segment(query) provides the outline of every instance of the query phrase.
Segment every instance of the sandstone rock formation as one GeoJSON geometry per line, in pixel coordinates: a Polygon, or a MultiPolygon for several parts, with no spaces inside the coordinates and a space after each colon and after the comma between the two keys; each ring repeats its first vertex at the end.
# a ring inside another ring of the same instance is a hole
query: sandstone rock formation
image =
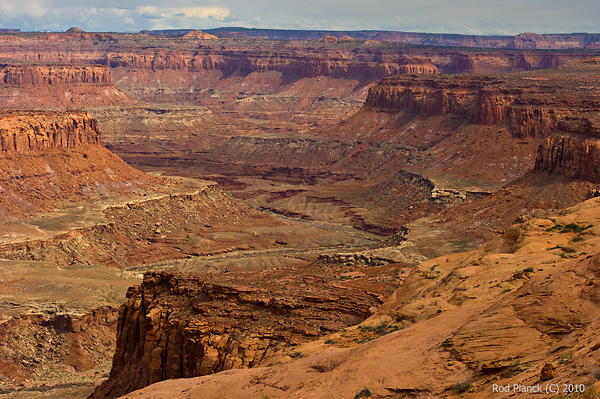
{"type": "Polygon", "coordinates": [[[398,78],[385,80],[370,89],[365,105],[366,109],[382,110],[388,112],[408,111],[417,113],[421,116],[445,115],[456,114],[477,124],[494,125],[504,121],[508,124],[514,137],[531,137],[536,138],[548,136],[557,126],[562,113],[568,113],[564,104],[562,110],[554,102],[557,98],[544,97],[544,93],[537,93],[536,105],[528,103],[527,95],[523,95],[523,86],[528,87],[524,90],[535,91],[539,90],[535,82],[529,83],[525,75],[521,82],[515,82],[517,76],[512,76],[508,81],[501,78],[473,76],[457,76],[445,75],[435,79],[416,79],[398,78]],[[544,105],[542,101],[550,102],[544,105]]]}
{"type": "Polygon", "coordinates": [[[95,119],[83,112],[57,112],[41,111],[37,112],[5,111],[0,114],[0,166],[6,173],[0,177],[0,219],[21,214],[27,214],[44,209],[49,209],[69,199],[81,199],[103,193],[121,193],[150,188],[154,183],[152,178],[132,168],[102,146],[102,138],[95,119]]]}
{"type": "MultiPolygon", "coordinates": [[[[544,68],[590,57],[590,53],[578,52],[560,54],[519,50],[491,53],[485,50],[473,50],[466,53],[460,51],[440,48],[419,48],[382,44],[378,52],[372,52],[373,42],[366,44],[341,40],[338,46],[331,47],[331,42],[324,47],[316,41],[309,45],[305,43],[301,47],[293,42],[287,44],[276,41],[217,41],[213,44],[207,43],[206,48],[194,49],[188,47],[189,41],[164,37],[149,38],[145,35],[79,33],[83,42],[72,43],[74,33],[66,34],[0,35],[0,41],[6,44],[2,58],[39,63],[101,64],[112,68],[123,67],[150,70],[184,70],[191,71],[214,70],[248,72],[266,70],[299,73],[303,63],[318,58],[327,60],[330,67],[327,73],[343,70],[346,74],[359,74],[364,77],[373,75],[373,67],[380,63],[401,64],[402,59],[429,59],[442,72],[496,72],[544,68]],[[96,35],[88,38],[84,35],[96,35]]],[[[387,75],[375,75],[379,78],[387,75]]]]}
{"type": "Polygon", "coordinates": [[[334,36],[328,35],[321,37],[320,41],[326,43],[334,43],[338,41],[338,39],[334,36]]]}
{"type": "Polygon", "coordinates": [[[105,361],[115,349],[113,337],[116,331],[118,315],[117,308],[103,307],[81,314],[33,314],[23,315],[0,322],[0,337],[3,343],[0,347],[1,360],[0,365],[0,387],[4,388],[16,383],[22,386],[24,382],[39,375],[41,370],[69,366],[78,371],[86,371],[105,361]]]}
{"type": "Polygon", "coordinates": [[[251,280],[240,275],[235,279],[224,277],[230,283],[215,283],[216,276],[185,276],[160,272],[145,274],[143,285],[129,289],[127,302],[120,310],[117,344],[111,375],[105,383],[96,389],[91,398],[113,398],[161,380],[211,374],[225,370],[256,367],[282,348],[311,340],[322,335],[356,323],[370,315],[370,308],[377,304],[378,300],[364,291],[352,290],[331,284],[326,284],[322,279],[306,277],[303,284],[291,285],[286,280],[261,281],[254,287],[247,285],[251,280]]]}
{"type": "Polygon", "coordinates": [[[68,65],[44,65],[33,63],[9,64],[0,65],[0,84],[3,88],[0,98],[0,108],[19,109],[60,109],[71,108],[80,109],[84,107],[119,105],[132,105],[137,103],[113,85],[110,69],[104,66],[68,65]]]}
{"type": "Polygon", "coordinates": [[[203,40],[209,40],[218,39],[218,37],[198,30],[194,30],[182,36],[182,39],[187,40],[192,40],[196,39],[203,40]]]}
{"type": "Polygon", "coordinates": [[[0,114],[0,153],[13,154],[55,148],[73,148],[88,145],[101,145],[101,136],[97,125],[97,121],[84,112],[72,112],[68,113],[60,112],[49,112],[45,113],[35,112],[5,111],[0,114]]]}
{"type": "Polygon", "coordinates": [[[39,65],[23,66],[5,65],[0,72],[0,78],[6,85],[45,85],[68,84],[86,83],[90,84],[107,85],[112,83],[110,72],[108,68],[100,66],[71,66],[59,65],[53,66],[39,65]]]}

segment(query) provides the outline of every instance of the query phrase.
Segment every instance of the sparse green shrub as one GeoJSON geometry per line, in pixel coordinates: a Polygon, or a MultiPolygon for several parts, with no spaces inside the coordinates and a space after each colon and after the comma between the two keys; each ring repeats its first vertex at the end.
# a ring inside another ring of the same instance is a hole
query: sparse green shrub
{"type": "Polygon", "coordinates": [[[472,382],[470,381],[466,381],[462,382],[458,382],[454,384],[453,389],[458,393],[463,393],[469,390],[472,386],[472,382]]]}
{"type": "Polygon", "coordinates": [[[383,323],[382,323],[376,327],[375,326],[374,332],[378,334],[379,335],[384,335],[388,333],[388,324],[389,323],[385,322],[383,323]]]}
{"type": "Polygon", "coordinates": [[[371,332],[371,331],[380,336],[385,335],[391,332],[397,331],[401,328],[395,325],[390,325],[389,322],[385,321],[375,327],[369,326],[359,326],[359,330],[362,332],[371,332]]]}
{"type": "Polygon", "coordinates": [[[513,377],[513,376],[518,374],[530,367],[525,365],[521,365],[519,360],[517,360],[510,364],[502,373],[501,372],[502,377],[507,378],[513,377]]]}
{"type": "Polygon", "coordinates": [[[532,267],[528,267],[524,269],[523,272],[526,273],[532,273],[534,272],[534,268],[532,267]]]}
{"type": "Polygon", "coordinates": [[[572,351],[566,351],[558,357],[558,363],[560,364],[564,364],[572,360],[573,359],[573,355],[572,351]]]}
{"type": "Polygon", "coordinates": [[[559,231],[562,233],[574,232],[575,233],[580,233],[585,230],[593,226],[591,225],[585,226],[579,225],[575,223],[570,223],[566,225],[559,231]]]}
{"type": "Polygon", "coordinates": [[[584,238],[580,236],[577,236],[575,237],[570,241],[574,242],[578,242],[583,241],[584,238]]]}
{"type": "Polygon", "coordinates": [[[579,225],[575,223],[570,223],[564,226],[563,226],[559,224],[556,224],[552,227],[546,229],[546,231],[558,231],[561,233],[580,233],[585,230],[589,228],[593,227],[593,225],[586,225],[588,226],[579,225]]]}

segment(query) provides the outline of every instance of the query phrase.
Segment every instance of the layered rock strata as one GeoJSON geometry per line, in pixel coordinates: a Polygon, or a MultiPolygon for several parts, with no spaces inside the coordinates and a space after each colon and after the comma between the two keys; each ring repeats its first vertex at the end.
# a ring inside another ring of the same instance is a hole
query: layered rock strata
{"type": "Polygon", "coordinates": [[[39,376],[40,371],[45,368],[69,366],[79,372],[89,370],[108,360],[115,349],[114,335],[116,331],[118,315],[117,309],[110,307],[101,307],[82,314],[28,314],[12,318],[0,323],[0,337],[3,343],[0,347],[1,360],[0,365],[0,388],[7,388],[39,376]]]}
{"type": "Polygon", "coordinates": [[[25,65],[23,66],[11,65],[0,66],[0,81],[7,85],[22,85],[26,84],[39,85],[74,84],[83,83],[101,85],[107,85],[112,84],[112,80],[110,70],[104,66],[88,66],[66,65],[25,65]]]}
{"type": "Polygon", "coordinates": [[[212,283],[210,278],[156,272],[146,274],[142,285],[130,288],[127,301],[120,309],[117,346],[110,378],[95,391],[91,398],[112,398],[164,379],[192,377],[210,374],[225,370],[254,367],[270,357],[276,351],[287,346],[301,343],[359,322],[370,315],[370,308],[378,303],[377,299],[363,291],[346,289],[334,284],[326,284],[322,279],[306,277],[302,284],[290,285],[284,281],[270,280],[261,282],[255,287],[242,285],[243,276],[226,284],[212,283]]]}
{"type": "Polygon", "coordinates": [[[600,86],[597,77],[600,66],[600,59],[594,59],[542,72],[487,77],[479,76],[440,76],[434,79],[421,77],[410,79],[403,77],[388,78],[371,88],[365,106],[365,110],[389,113],[407,112],[424,117],[440,115],[458,117],[475,125],[486,126],[498,125],[498,128],[507,130],[514,139],[532,139],[542,145],[538,151],[534,169],[563,174],[568,177],[598,182],[597,147],[599,132],[600,97],[597,93],[600,86]]]}
{"type": "Polygon", "coordinates": [[[102,137],[96,120],[84,112],[73,111],[67,112],[39,111],[0,111],[0,168],[6,172],[0,179],[0,219],[17,215],[28,214],[53,207],[62,202],[75,199],[79,200],[103,194],[128,193],[151,188],[156,180],[134,169],[102,146],[102,137]]]}
{"type": "Polygon", "coordinates": [[[544,91],[524,80],[516,83],[500,78],[473,76],[442,76],[438,79],[410,79],[398,77],[387,79],[370,89],[365,104],[365,109],[389,112],[407,111],[416,113],[423,117],[439,115],[459,115],[465,120],[484,125],[494,125],[505,121],[514,137],[530,137],[535,138],[546,137],[558,126],[558,122],[564,115],[569,113],[564,104],[558,109],[554,98],[545,97],[544,91]],[[531,91],[526,95],[533,95],[543,102],[529,102],[523,95],[523,90],[531,91]]]}
{"type": "Polygon", "coordinates": [[[78,111],[66,112],[35,112],[5,111],[0,113],[0,153],[20,153],[55,148],[73,148],[85,145],[102,145],[101,136],[96,119],[90,117],[87,113],[78,111]]]}
{"type": "Polygon", "coordinates": [[[589,181],[595,183],[600,183],[600,143],[598,138],[586,136],[579,134],[571,134],[567,133],[560,135],[554,135],[545,139],[539,148],[535,166],[536,170],[560,174],[572,179],[579,179],[589,181]]]}
{"type": "Polygon", "coordinates": [[[37,62],[14,62],[7,64],[0,64],[0,86],[2,90],[0,94],[0,108],[11,109],[81,109],[85,107],[91,107],[115,105],[132,105],[136,102],[113,85],[111,71],[107,66],[79,64],[73,61],[69,63],[51,63],[45,64],[37,62]]]}
{"type": "Polygon", "coordinates": [[[593,52],[581,50],[563,54],[522,49],[491,53],[484,49],[465,52],[455,49],[433,48],[386,43],[370,43],[342,40],[333,43],[313,42],[291,42],[245,39],[230,40],[226,39],[211,40],[158,36],[153,38],[143,34],[99,34],[87,33],[53,34],[29,34],[0,35],[4,50],[0,54],[3,58],[29,62],[41,63],[101,64],[113,68],[124,67],[155,72],[163,70],[195,71],[214,70],[248,73],[258,71],[278,71],[286,74],[306,77],[321,76],[358,76],[374,78],[400,73],[475,72],[510,71],[546,68],[589,57],[593,52]]]}

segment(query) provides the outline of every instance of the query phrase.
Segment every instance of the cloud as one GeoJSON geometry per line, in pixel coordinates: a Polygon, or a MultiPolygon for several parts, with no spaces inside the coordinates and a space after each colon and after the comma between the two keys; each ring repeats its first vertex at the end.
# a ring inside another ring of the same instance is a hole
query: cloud
{"type": "Polygon", "coordinates": [[[148,5],[133,7],[107,6],[86,6],[83,1],[76,4],[61,3],[61,5],[53,5],[54,0],[33,0],[32,4],[27,7],[18,7],[16,1],[10,0],[0,2],[0,24],[8,27],[9,25],[27,30],[65,30],[72,26],[77,26],[85,30],[96,31],[113,31],[191,27],[211,21],[222,21],[230,15],[228,7],[212,6],[195,6],[187,4],[162,6],[148,5]]]}
{"type": "Polygon", "coordinates": [[[334,29],[345,30],[378,29],[429,32],[493,34],[516,34],[529,31],[541,33],[560,32],[600,31],[600,1],[596,0],[530,0],[526,2],[519,0],[453,0],[423,0],[419,2],[412,0],[345,0],[342,6],[338,0],[305,0],[301,1],[281,0],[276,2],[268,0],[129,0],[124,4],[123,0],[28,0],[25,8],[21,0],[0,0],[0,25],[27,30],[65,30],[74,25],[89,31],[137,31],[145,29],[189,28],[202,29],[223,26],[238,26],[262,28],[301,29],[334,29]]]}
{"type": "Polygon", "coordinates": [[[209,18],[213,19],[222,20],[228,16],[230,12],[228,8],[214,7],[187,7],[178,9],[179,13],[183,14],[189,18],[197,18],[202,19],[209,18]]]}

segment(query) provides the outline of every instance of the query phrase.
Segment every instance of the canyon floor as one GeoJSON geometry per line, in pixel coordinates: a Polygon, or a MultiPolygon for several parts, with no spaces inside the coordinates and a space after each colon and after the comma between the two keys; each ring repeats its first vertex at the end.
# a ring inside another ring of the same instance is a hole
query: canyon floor
{"type": "Polygon", "coordinates": [[[599,397],[598,281],[600,166],[600,53],[591,40],[585,48],[572,36],[568,51],[554,49],[567,44],[540,35],[520,36],[501,49],[433,46],[359,40],[291,40],[218,37],[197,32],[179,35],[70,32],[1,34],[0,39],[0,272],[0,396],[10,398],[267,398],[529,397],[530,393],[491,391],[496,386],[568,387],[544,397],[599,397]],[[549,47],[533,50],[520,47],[523,40],[549,47]]]}

